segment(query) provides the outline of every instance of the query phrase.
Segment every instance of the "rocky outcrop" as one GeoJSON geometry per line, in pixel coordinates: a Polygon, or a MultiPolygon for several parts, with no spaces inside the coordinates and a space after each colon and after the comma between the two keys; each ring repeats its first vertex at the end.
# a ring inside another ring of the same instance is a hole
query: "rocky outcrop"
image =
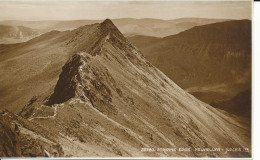
{"type": "MultiPolygon", "coordinates": [[[[0,113],[0,150],[0,156],[3,157],[52,157],[63,156],[63,152],[61,146],[53,141],[49,140],[39,133],[41,131],[41,127],[33,123],[29,122],[29,121],[11,113],[5,110],[1,110],[0,113]],[[34,131],[36,128],[37,132],[34,131]]],[[[45,135],[49,133],[47,132],[49,131],[43,130],[45,135]]]]}
{"type": "Polygon", "coordinates": [[[54,92],[51,96],[49,100],[46,104],[49,105],[51,105],[65,102],[76,95],[76,90],[77,84],[80,81],[79,68],[82,64],[81,59],[79,55],[73,55],[71,59],[66,63],[62,69],[62,73],[60,74],[59,79],[55,88],[54,92]]]}

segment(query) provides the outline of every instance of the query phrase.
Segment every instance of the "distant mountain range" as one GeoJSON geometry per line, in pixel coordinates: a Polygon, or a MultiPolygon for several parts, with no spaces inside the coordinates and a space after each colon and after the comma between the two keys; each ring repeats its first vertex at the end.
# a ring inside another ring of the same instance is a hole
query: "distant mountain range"
{"type": "Polygon", "coordinates": [[[40,35],[42,33],[39,30],[33,29],[27,27],[21,26],[14,26],[4,25],[0,25],[0,44],[17,43],[26,41],[31,39],[35,37],[40,35]]]}
{"type": "MultiPolygon", "coordinates": [[[[217,19],[195,18],[184,18],[172,20],[166,20],[147,18],[143,19],[123,18],[121,19],[113,19],[113,21],[122,33],[126,36],[142,35],[159,37],[163,37],[179,33],[180,32],[192,28],[192,27],[207,24],[218,22],[227,21],[227,19],[217,19]]],[[[84,25],[87,25],[97,23],[99,23],[103,20],[81,20],[59,21],[21,21],[9,20],[0,22],[0,24],[4,25],[17,26],[22,26],[40,30],[44,32],[48,32],[52,30],[57,30],[61,31],[74,29],[84,25]]]]}
{"type": "Polygon", "coordinates": [[[220,22],[201,26],[197,26],[182,32],[176,35],[168,36],[163,38],[144,36],[139,36],[127,37],[138,49],[140,49],[148,60],[162,71],[170,78],[180,86],[190,93],[194,95],[201,100],[208,103],[215,101],[230,99],[240,93],[251,88],[251,20],[236,20],[232,21],[220,22]]]}
{"type": "MultiPolygon", "coordinates": [[[[101,23],[83,26],[71,31],[51,31],[24,43],[4,45],[0,45],[0,92],[1,96],[0,125],[0,157],[24,157],[106,157],[163,157],[251,157],[250,128],[243,118],[229,114],[200,101],[182,89],[158,69],[145,59],[139,50],[129,42],[111,21],[108,19],[101,23]],[[146,152],[146,147],[159,148],[191,148],[190,152],[175,151],[169,152],[164,151],[146,152]],[[248,148],[250,152],[225,152],[226,147],[248,148]],[[194,148],[222,148],[219,152],[206,151],[200,152],[194,148]]],[[[230,54],[223,54],[225,61],[231,62],[228,56],[234,56],[235,50],[230,50],[230,54]]],[[[190,38],[203,35],[203,31],[197,27],[195,33],[190,38]]],[[[207,51],[208,58],[216,59],[213,64],[217,62],[218,56],[215,57],[213,52],[207,51]]],[[[165,40],[175,41],[170,36],[165,40]]],[[[225,32],[228,37],[232,37],[229,32],[225,32]]],[[[235,56],[240,63],[240,56],[235,56]]],[[[228,38],[225,44],[230,45],[228,38]]],[[[193,47],[192,43],[188,41],[189,46],[193,47]]],[[[212,26],[206,26],[205,31],[210,32],[206,29],[212,26]]],[[[164,47],[162,43],[158,43],[160,47],[164,47]]],[[[238,52],[246,55],[250,53],[238,52]]],[[[160,55],[167,57],[167,53],[160,55]]],[[[179,60],[186,64],[186,60],[179,60]]],[[[209,41],[200,40],[204,43],[209,41]]],[[[199,63],[201,61],[190,61],[199,63]]],[[[213,44],[208,45],[211,46],[215,48],[213,44]]]]}

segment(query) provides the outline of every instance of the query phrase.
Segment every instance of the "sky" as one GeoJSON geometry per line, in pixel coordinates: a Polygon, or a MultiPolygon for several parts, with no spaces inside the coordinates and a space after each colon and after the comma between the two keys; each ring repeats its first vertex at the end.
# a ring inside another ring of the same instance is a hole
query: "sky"
{"type": "Polygon", "coordinates": [[[108,18],[112,19],[121,18],[150,18],[163,19],[167,20],[188,17],[212,18],[227,19],[251,19],[251,0],[237,1],[166,1],[102,1],[66,0],[43,0],[31,1],[21,0],[17,1],[9,0],[0,0],[0,21],[5,20],[29,20],[33,21],[40,20],[66,20],[89,19],[104,19],[108,18]]]}

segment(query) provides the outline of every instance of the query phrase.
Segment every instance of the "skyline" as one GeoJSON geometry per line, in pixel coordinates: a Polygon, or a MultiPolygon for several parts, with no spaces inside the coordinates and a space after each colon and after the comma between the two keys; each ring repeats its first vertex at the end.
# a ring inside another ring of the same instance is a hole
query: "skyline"
{"type": "Polygon", "coordinates": [[[9,20],[24,20],[29,21],[52,20],[99,20],[108,18],[112,19],[129,18],[135,18],[139,19],[146,18],[162,19],[167,20],[190,17],[224,19],[251,19],[251,1],[114,1],[112,2],[104,1],[38,1],[0,1],[0,21],[9,20]]]}

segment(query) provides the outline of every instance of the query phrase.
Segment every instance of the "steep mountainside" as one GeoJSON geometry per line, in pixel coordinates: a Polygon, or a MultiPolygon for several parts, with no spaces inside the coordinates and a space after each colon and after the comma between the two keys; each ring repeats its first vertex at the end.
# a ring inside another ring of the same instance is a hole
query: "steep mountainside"
{"type": "MultiPolygon", "coordinates": [[[[19,58],[16,62],[22,61],[27,55],[31,57],[41,55],[41,59],[52,57],[48,64],[38,61],[33,61],[39,65],[31,66],[33,59],[29,59],[27,64],[23,64],[23,66],[29,65],[31,70],[37,69],[37,75],[29,72],[26,78],[21,76],[23,69],[19,69],[15,76],[6,71],[4,77],[8,77],[8,81],[12,81],[14,86],[26,85],[26,81],[30,82],[31,88],[27,90],[34,95],[25,107],[24,106],[17,116],[5,110],[0,112],[1,116],[0,124],[3,130],[0,134],[0,138],[7,137],[7,141],[0,141],[0,156],[57,156],[68,157],[89,156],[96,157],[135,156],[139,157],[148,156],[163,156],[182,157],[186,156],[213,157],[249,157],[251,152],[226,152],[225,148],[250,148],[250,131],[243,119],[226,113],[212,107],[198,100],[180,88],[171,80],[146,60],[142,55],[119,31],[109,19],[99,24],[84,26],[70,32],[52,32],[41,36],[23,44],[8,46],[2,46],[1,65],[7,65],[12,60],[19,58]],[[159,149],[155,152],[147,152],[141,148],[177,148],[182,147],[191,148],[190,152],[178,151],[164,151],[159,149]],[[198,148],[220,148],[220,151],[194,151],[198,148]],[[42,51],[37,53],[33,51],[24,53],[30,46],[42,51]],[[67,62],[62,64],[61,57],[68,57],[67,62]],[[60,47],[60,52],[50,50],[60,47]],[[12,49],[17,52],[8,55],[12,49]],[[38,85],[46,87],[40,90],[38,85]],[[60,71],[60,64],[64,65],[60,71]],[[51,87],[54,81],[56,86],[51,87]]],[[[30,94],[23,95],[24,91],[10,96],[13,100],[20,95],[24,98],[30,94]]],[[[2,66],[1,70],[6,69],[2,66]]]]}
{"type": "Polygon", "coordinates": [[[251,21],[247,20],[238,20],[223,22],[194,27],[193,28],[175,35],[162,38],[158,38],[141,36],[129,37],[130,41],[141,50],[148,60],[166,74],[166,75],[183,88],[205,102],[210,103],[213,101],[218,101],[224,99],[229,99],[241,92],[250,88],[251,86],[251,21]]]}
{"type": "MultiPolygon", "coordinates": [[[[142,19],[126,18],[120,19],[114,19],[113,21],[119,29],[125,36],[144,35],[150,36],[161,37],[172,35],[191,28],[196,26],[213,23],[218,22],[227,21],[224,19],[217,19],[195,18],[185,18],[173,20],[166,20],[146,18],[142,19]]],[[[101,22],[101,20],[82,20],[60,21],[15,21],[9,20],[11,21],[4,21],[0,22],[0,24],[16,26],[21,25],[32,28],[40,29],[46,32],[53,30],[57,30],[61,31],[74,29],[84,25],[87,25],[101,22]]]]}
{"type": "Polygon", "coordinates": [[[15,43],[23,42],[33,38],[39,35],[41,31],[33,29],[26,27],[20,26],[16,26],[0,25],[0,44],[15,43]]]}

